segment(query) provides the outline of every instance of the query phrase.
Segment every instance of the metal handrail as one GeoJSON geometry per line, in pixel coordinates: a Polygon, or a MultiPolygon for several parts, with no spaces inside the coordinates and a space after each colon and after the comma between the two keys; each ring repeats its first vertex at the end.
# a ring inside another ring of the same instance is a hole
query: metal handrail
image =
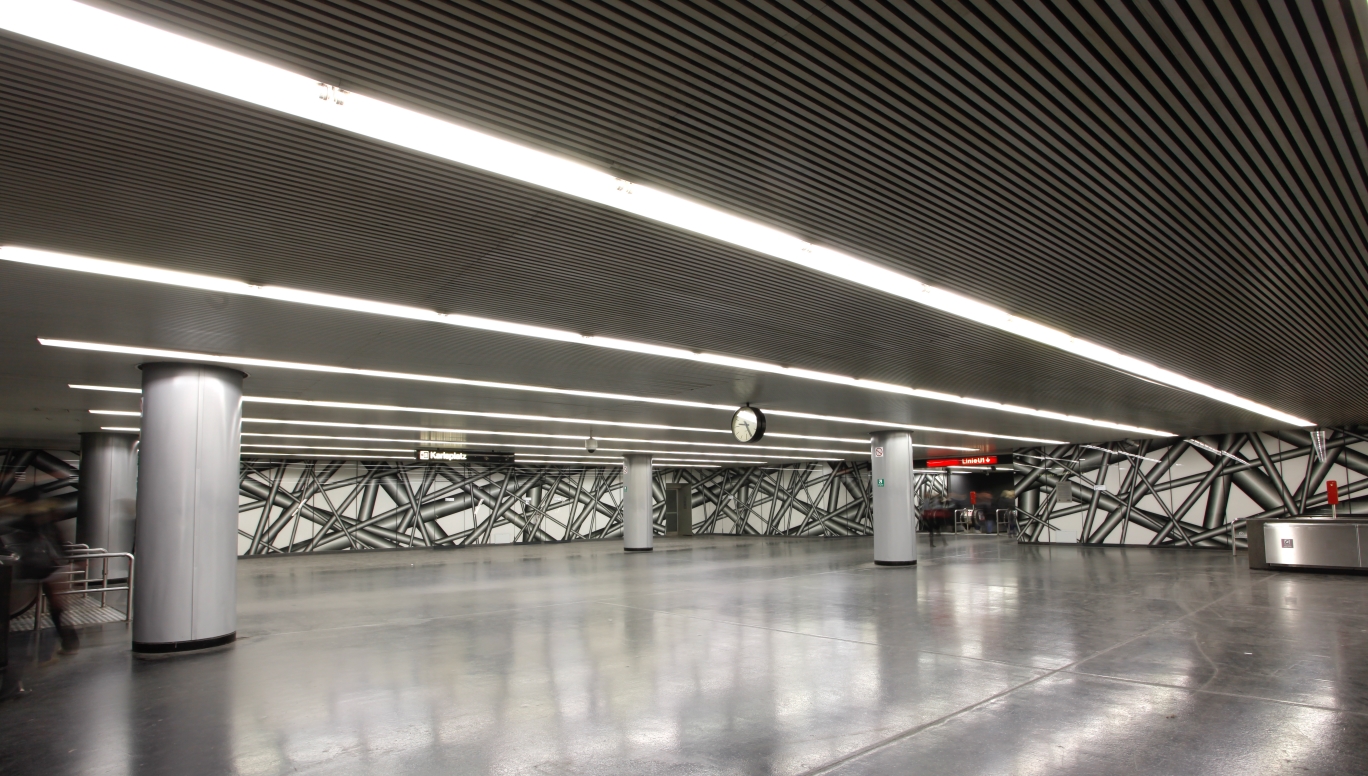
{"type": "MultiPolygon", "coordinates": [[[[91,588],[92,579],[69,580],[69,584],[83,584],[81,588],[54,592],[53,595],[86,595],[99,592],[101,609],[107,605],[107,592],[127,591],[127,597],[124,622],[130,622],[132,612],[135,569],[135,558],[132,553],[122,552],[101,552],[69,556],[71,560],[85,560],[124,558],[128,558],[128,575],[125,585],[109,586],[109,563],[102,564],[102,575],[99,588],[91,588]]],[[[43,614],[44,586],[39,583],[35,602],[34,637],[35,655],[41,630],[41,619],[43,614]]],[[[78,573],[75,569],[61,573],[73,574],[78,573]]]]}
{"type": "Polygon", "coordinates": [[[1017,510],[1013,508],[995,510],[995,521],[996,533],[1001,534],[1005,532],[1008,536],[1016,538],[1016,529],[1019,525],[1017,518],[1017,510]],[[1005,524],[1007,527],[1006,531],[1002,530],[1005,524]]]}

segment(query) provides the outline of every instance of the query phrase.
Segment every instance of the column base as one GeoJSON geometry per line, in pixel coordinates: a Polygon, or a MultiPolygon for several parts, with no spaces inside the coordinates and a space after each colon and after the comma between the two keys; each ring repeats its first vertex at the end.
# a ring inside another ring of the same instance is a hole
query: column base
{"type": "Polygon", "coordinates": [[[874,560],[875,565],[888,566],[913,566],[917,565],[917,560],[905,561],[894,561],[874,560]]]}
{"type": "Polygon", "coordinates": [[[653,547],[638,548],[624,547],[625,552],[649,552],[653,551],[653,547]]]}
{"type": "Polygon", "coordinates": [[[132,648],[135,653],[152,654],[177,653],[211,648],[226,645],[236,640],[236,631],[222,636],[209,638],[177,642],[149,643],[133,642],[132,648]]]}

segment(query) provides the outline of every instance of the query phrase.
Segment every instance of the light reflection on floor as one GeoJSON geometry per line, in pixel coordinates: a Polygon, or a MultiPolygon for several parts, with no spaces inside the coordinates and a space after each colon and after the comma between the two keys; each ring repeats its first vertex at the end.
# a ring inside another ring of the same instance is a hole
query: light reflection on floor
{"type": "Polygon", "coordinates": [[[153,661],[132,659],[122,626],[88,634],[82,654],[30,672],[31,696],[0,707],[0,773],[183,773],[801,773],[829,767],[836,773],[1011,773],[1180,772],[1185,773],[1368,772],[1368,577],[1255,573],[1223,552],[1020,546],[992,537],[959,537],[924,553],[918,568],[873,568],[869,538],[818,540],[708,536],[660,541],[655,554],[625,554],[615,542],[247,559],[239,564],[239,643],[220,651],[153,661]]]}

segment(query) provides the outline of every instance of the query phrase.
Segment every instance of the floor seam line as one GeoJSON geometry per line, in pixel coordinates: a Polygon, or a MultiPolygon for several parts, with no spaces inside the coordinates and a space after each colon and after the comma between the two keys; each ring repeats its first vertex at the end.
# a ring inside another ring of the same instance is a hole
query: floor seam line
{"type": "Polygon", "coordinates": [[[1013,686],[937,718],[896,734],[837,759],[809,770],[800,772],[797,776],[818,776],[833,769],[920,733],[1003,697],[1022,688],[1039,682],[1065,670],[1061,668],[1048,671],[1042,675],[1013,686]]]}
{"type": "Polygon", "coordinates": [[[1198,613],[1239,591],[1233,590],[1196,609],[1164,623],[1160,623],[1130,638],[1037,677],[1000,692],[929,722],[914,727],[808,771],[801,772],[798,776],[818,776],[842,765],[906,739],[1005,696],[1019,689],[1064,672],[1082,675],[1068,670],[1087,661],[1139,639],[1161,628],[1169,626],[1198,613]]]}
{"type": "Polygon", "coordinates": [[[1080,676],[1112,680],[1132,684],[1226,697],[1268,702],[1326,711],[1330,712],[1368,717],[1368,712],[1348,710],[1296,701],[1237,693],[1209,690],[1135,679],[1125,677],[1066,669],[1060,669],[1064,672],[1080,676]]]}

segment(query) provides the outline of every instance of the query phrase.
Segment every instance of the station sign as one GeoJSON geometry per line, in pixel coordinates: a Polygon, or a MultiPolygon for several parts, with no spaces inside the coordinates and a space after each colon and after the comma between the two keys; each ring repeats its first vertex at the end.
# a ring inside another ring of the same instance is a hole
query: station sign
{"type": "Polygon", "coordinates": [[[1010,456],[986,455],[988,456],[979,456],[956,458],[929,459],[922,465],[928,468],[943,468],[963,466],[974,466],[1011,465],[1012,461],[1010,456]]]}
{"type": "Polygon", "coordinates": [[[415,459],[424,462],[456,462],[490,464],[514,464],[514,453],[495,451],[463,451],[420,449],[415,452],[415,459]]]}

